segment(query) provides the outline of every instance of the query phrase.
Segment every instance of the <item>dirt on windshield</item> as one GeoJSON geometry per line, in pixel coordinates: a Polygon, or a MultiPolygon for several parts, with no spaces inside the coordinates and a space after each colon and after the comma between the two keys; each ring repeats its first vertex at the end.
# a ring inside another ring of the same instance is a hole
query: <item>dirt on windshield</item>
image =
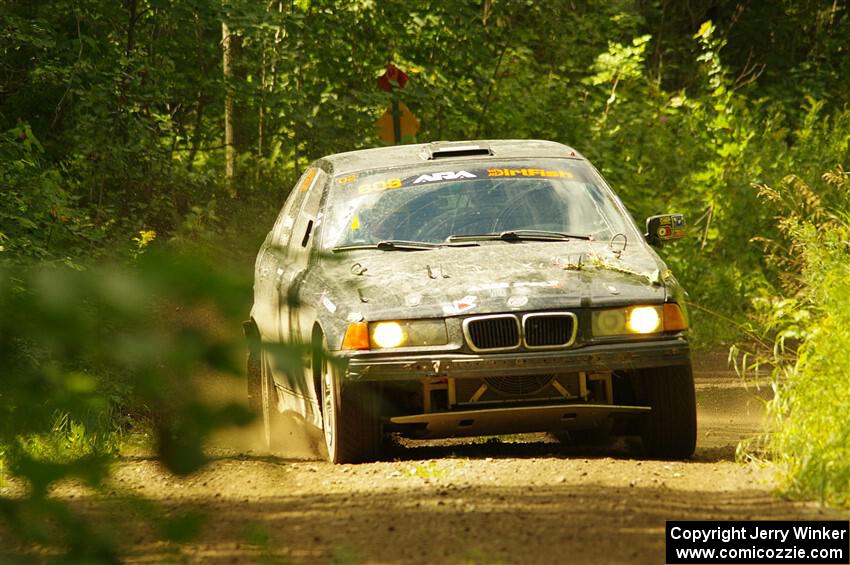
{"type": "MultiPolygon", "coordinates": [[[[199,536],[186,544],[163,543],[138,512],[117,516],[101,498],[71,485],[57,490],[76,510],[96,517],[121,540],[127,562],[293,563],[663,563],[665,520],[805,519],[847,518],[845,514],[778,498],[770,468],[735,462],[736,445],[760,431],[764,400],[770,396],[769,387],[745,384],[727,369],[721,357],[705,356],[695,359],[700,432],[696,454],[691,460],[678,462],[645,460],[629,441],[619,440],[605,448],[570,447],[545,434],[418,442],[395,441],[384,462],[335,466],[316,459],[315,442],[295,421],[286,432],[292,443],[287,453],[263,453],[253,442],[257,430],[242,430],[219,435],[210,451],[214,460],[202,473],[179,480],[161,470],[156,461],[144,456],[126,457],[118,464],[111,489],[117,494],[141,495],[155,501],[170,517],[196,511],[204,516],[199,536]]],[[[212,387],[213,394],[227,396],[230,389],[212,387]]]]}

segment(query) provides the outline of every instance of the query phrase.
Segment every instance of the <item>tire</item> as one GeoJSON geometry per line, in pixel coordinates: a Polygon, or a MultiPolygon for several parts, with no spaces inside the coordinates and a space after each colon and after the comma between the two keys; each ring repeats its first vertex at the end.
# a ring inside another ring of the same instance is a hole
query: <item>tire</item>
{"type": "Polygon", "coordinates": [[[282,417],[278,409],[278,392],[273,379],[267,353],[263,350],[260,354],[260,382],[259,407],[258,414],[262,415],[261,438],[263,446],[270,451],[281,449],[282,438],[279,437],[282,417]]]}
{"type": "Polygon", "coordinates": [[[262,414],[262,381],[261,354],[256,351],[250,351],[247,356],[246,369],[247,393],[247,398],[249,409],[255,414],[259,416],[262,414]]]}
{"type": "Polygon", "coordinates": [[[260,335],[256,325],[251,319],[242,323],[243,334],[245,338],[248,352],[246,362],[247,399],[249,407],[254,414],[261,415],[262,411],[262,371],[261,364],[262,360],[260,335]]]}
{"type": "Polygon", "coordinates": [[[694,384],[691,364],[640,370],[637,375],[640,398],[652,408],[651,412],[644,420],[641,437],[645,452],[650,456],[665,459],[685,459],[691,457],[695,451],[697,426],[694,384]]]}
{"type": "Polygon", "coordinates": [[[323,355],[321,360],[315,365],[320,366],[322,422],[328,461],[338,464],[368,462],[379,458],[382,439],[382,431],[379,414],[380,400],[377,388],[370,383],[344,383],[340,377],[340,371],[332,364],[327,361],[327,355],[323,355]]]}

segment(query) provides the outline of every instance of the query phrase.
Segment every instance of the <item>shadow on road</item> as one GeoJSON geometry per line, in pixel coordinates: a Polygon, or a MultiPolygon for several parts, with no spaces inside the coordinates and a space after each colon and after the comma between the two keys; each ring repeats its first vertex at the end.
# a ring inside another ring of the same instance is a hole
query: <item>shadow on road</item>
{"type": "Polygon", "coordinates": [[[129,546],[128,560],[180,559],[215,563],[254,562],[258,559],[294,563],[314,562],[347,563],[374,562],[388,563],[499,562],[550,563],[567,561],[574,563],[663,563],[665,520],[799,519],[801,510],[760,491],[673,490],[666,488],[600,486],[591,479],[582,485],[509,487],[492,486],[444,487],[435,484],[419,488],[353,491],[343,494],[322,494],[270,497],[257,501],[208,498],[160,500],[166,508],[179,505],[181,512],[196,510],[207,516],[200,539],[179,548],[154,542],[153,531],[116,532],[122,545],[129,546]]]}

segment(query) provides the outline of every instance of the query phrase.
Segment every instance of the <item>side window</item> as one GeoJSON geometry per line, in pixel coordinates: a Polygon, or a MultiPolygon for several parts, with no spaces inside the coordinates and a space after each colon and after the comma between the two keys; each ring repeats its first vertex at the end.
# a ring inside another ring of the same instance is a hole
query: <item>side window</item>
{"type": "Polygon", "coordinates": [[[312,185],[309,189],[304,203],[295,223],[293,234],[293,246],[299,245],[300,247],[305,248],[310,244],[311,237],[318,226],[319,219],[319,208],[325,187],[327,176],[324,171],[318,170],[315,177],[312,181],[312,185]]]}
{"type": "Polygon", "coordinates": [[[303,201],[315,179],[318,171],[316,168],[309,168],[302,176],[289,195],[273,230],[270,243],[274,246],[281,247],[287,247],[292,236],[293,230],[303,201]]]}

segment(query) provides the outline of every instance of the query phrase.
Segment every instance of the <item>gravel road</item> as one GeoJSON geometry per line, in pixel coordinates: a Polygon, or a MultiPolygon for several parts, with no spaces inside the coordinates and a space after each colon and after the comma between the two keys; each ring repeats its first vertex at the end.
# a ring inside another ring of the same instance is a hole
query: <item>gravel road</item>
{"type": "Polygon", "coordinates": [[[310,447],[293,428],[291,452],[268,455],[250,448],[250,432],[229,433],[216,438],[213,463],[197,476],[178,480],[161,471],[154,460],[144,457],[126,457],[117,468],[114,487],[118,492],[142,495],[156,501],[172,516],[194,509],[206,515],[200,537],[183,545],[156,542],[152,531],[132,514],[118,516],[79,487],[65,486],[59,492],[83,512],[100,514],[124,543],[128,562],[145,562],[422,563],[663,563],[665,519],[826,519],[846,516],[808,504],[788,502],[776,496],[770,469],[735,463],[736,444],[760,430],[763,402],[770,388],[747,386],[731,374],[698,362],[696,372],[700,431],[696,456],[685,463],[642,459],[627,441],[619,441],[603,449],[563,445],[545,434],[397,445],[384,463],[334,466],[312,458],[310,447]]]}

